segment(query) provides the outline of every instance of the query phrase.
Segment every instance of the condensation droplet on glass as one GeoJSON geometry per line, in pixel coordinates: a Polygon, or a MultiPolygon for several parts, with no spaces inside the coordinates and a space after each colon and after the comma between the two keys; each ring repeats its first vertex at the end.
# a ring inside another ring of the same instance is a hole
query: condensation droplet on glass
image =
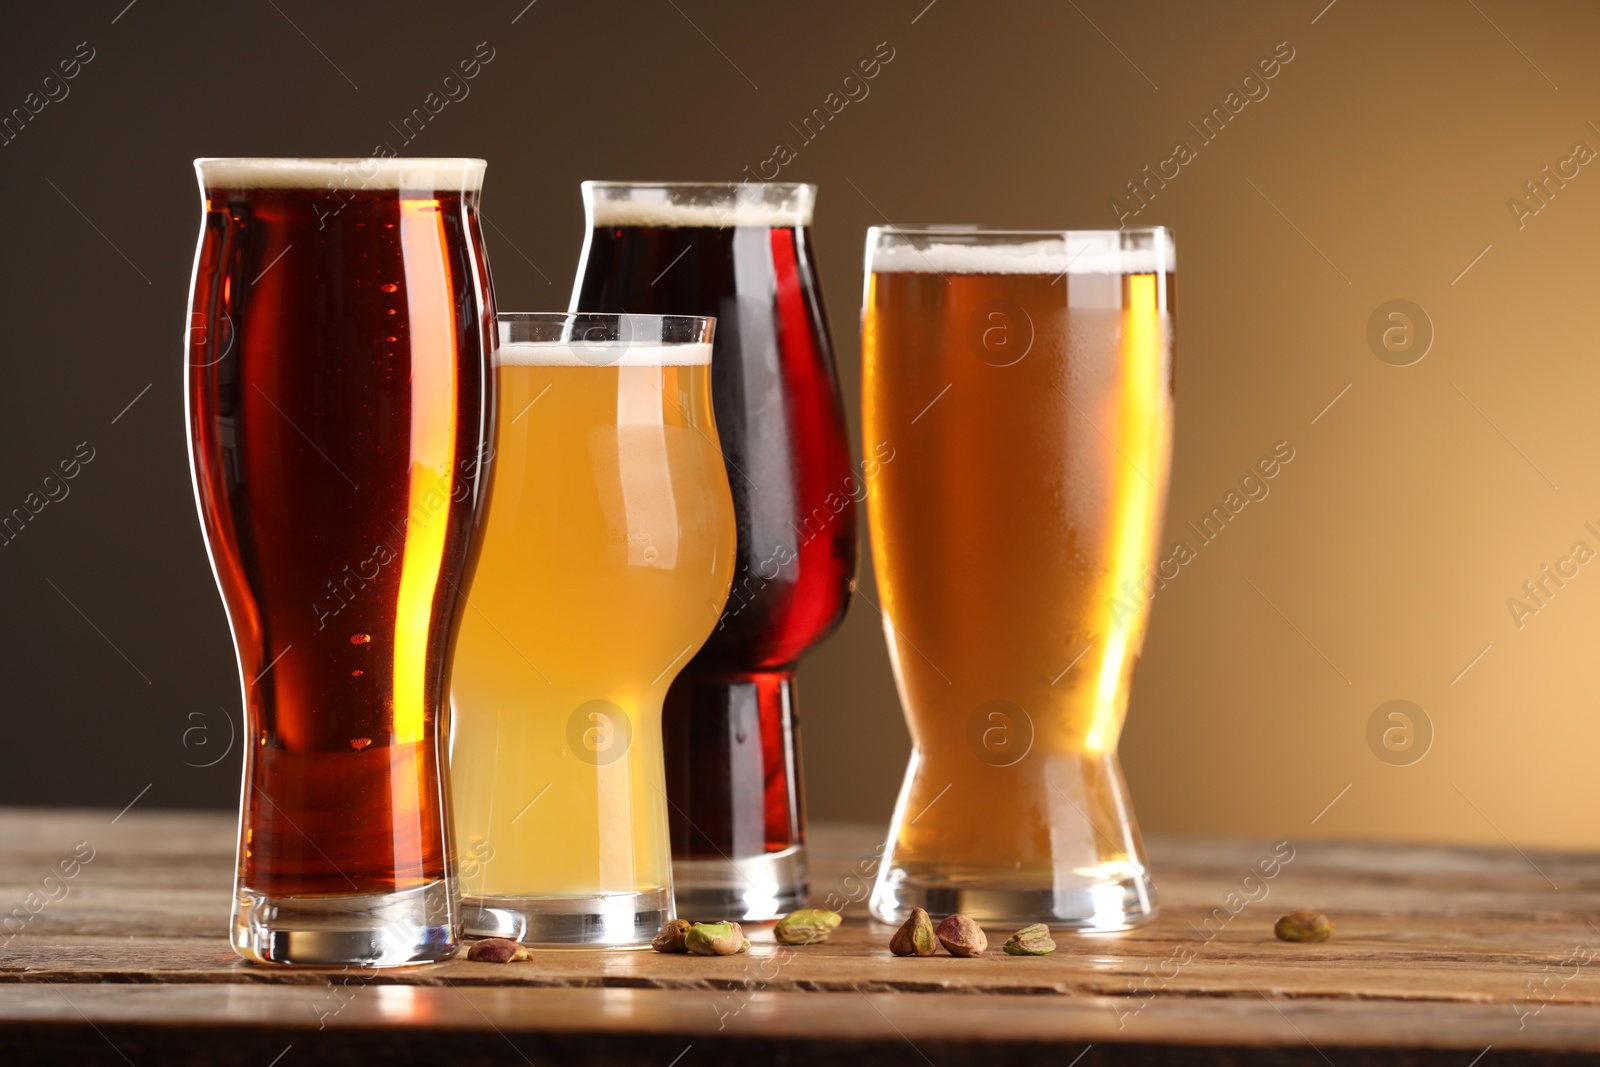
{"type": "Polygon", "coordinates": [[[380,287],[383,292],[390,293],[397,291],[398,287],[396,283],[383,283],[380,287]]]}
{"type": "Polygon", "coordinates": [[[648,546],[643,550],[642,557],[646,563],[654,563],[658,557],[657,549],[653,546],[648,546]]]}
{"type": "Polygon", "coordinates": [[[360,737],[362,738],[354,738],[350,740],[351,747],[359,752],[367,747],[371,744],[371,738],[360,737]]]}
{"type": "Polygon", "coordinates": [[[397,341],[398,337],[394,335],[389,335],[385,337],[386,342],[393,343],[397,341]]]}
{"type": "Polygon", "coordinates": [[[364,633],[351,634],[350,641],[353,645],[365,644],[371,642],[371,635],[364,633]]]}
{"type": "Polygon", "coordinates": [[[351,671],[352,677],[357,677],[362,676],[364,672],[360,669],[356,669],[351,671]]]}
{"type": "Polygon", "coordinates": [[[390,309],[386,309],[386,314],[393,315],[397,314],[397,310],[393,308],[388,308],[390,309]]]}

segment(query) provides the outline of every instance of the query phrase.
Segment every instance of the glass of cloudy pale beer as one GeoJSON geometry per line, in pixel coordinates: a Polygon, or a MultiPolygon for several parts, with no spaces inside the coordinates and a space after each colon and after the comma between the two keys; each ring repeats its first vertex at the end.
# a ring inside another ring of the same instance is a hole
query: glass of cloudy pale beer
{"type": "Polygon", "coordinates": [[[712,318],[553,313],[500,315],[495,371],[501,404],[489,514],[452,682],[453,723],[450,760],[466,932],[553,947],[641,948],[675,912],[660,719],[668,685],[710,635],[727,599],[736,554],[733,506],[711,402],[712,318]]]}
{"type": "Polygon", "coordinates": [[[840,624],[848,603],[857,559],[856,509],[864,481],[852,467],[832,347],[811,251],[810,227],[816,191],[812,185],[776,183],[583,183],[588,229],[570,310],[717,316],[711,393],[739,528],[733,591],[710,639],[671,685],[665,704],[665,752],[678,903],[687,914],[766,920],[804,904],[808,888],[795,673],[801,656],[840,624]]]}
{"type": "Polygon", "coordinates": [[[389,966],[446,959],[456,952],[460,927],[444,775],[447,677],[459,615],[460,587],[470,571],[487,479],[484,451],[494,416],[491,373],[494,303],[477,215],[482,159],[203,159],[196,161],[203,209],[192,283],[186,376],[190,459],[200,518],[236,645],[246,718],[241,830],[232,931],[235,951],[255,962],[389,966]]]}
{"type": "Polygon", "coordinates": [[[1082,930],[1119,930],[1155,916],[1155,895],[1115,751],[1144,634],[1170,463],[1175,247],[1167,230],[1017,232],[879,227],[869,230],[863,332],[864,437],[893,443],[896,458],[867,482],[868,525],[891,657],[914,746],[870,904],[879,919],[899,922],[913,906],[1010,924],[1041,921],[1082,930]]]}

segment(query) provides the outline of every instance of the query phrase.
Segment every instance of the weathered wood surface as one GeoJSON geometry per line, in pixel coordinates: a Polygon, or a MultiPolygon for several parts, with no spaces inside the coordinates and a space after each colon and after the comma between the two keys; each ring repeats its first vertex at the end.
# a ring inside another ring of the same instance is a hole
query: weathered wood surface
{"type": "Polygon", "coordinates": [[[7,811],[0,822],[0,938],[0,1060],[266,1064],[290,1045],[296,1062],[637,1063],[661,1067],[760,1060],[794,1064],[866,1057],[879,1064],[1066,1063],[1093,1044],[1081,1067],[1103,1062],[1468,1064],[1487,1048],[1483,1063],[1600,1063],[1600,856],[1364,845],[1297,844],[1274,878],[1248,877],[1273,843],[1177,840],[1151,842],[1163,916],[1140,930],[1119,936],[1057,936],[1059,950],[1048,958],[1008,957],[996,950],[1009,931],[989,930],[992,950],[980,959],[896,959],[886,951],[890,929],[867,920],[862,909],[879,840],[871,828],[817,827],[813,896],[847,901],[847,923],[826,945],[787,949],[758,927],[750,956],[723,958],[664,956],[647,952],[542,952],[531,962],[500,966],[462,961],[396,971],[259,968],[237,960],[226,943],[234,828],[231,818],[197,814],[7,811]],[[1277,943],[1270,928],[1279,913],[1305,908],[1327,911],[1339,925],[1334,940],[1317,946],[1277,943]],[[82,841],[95,851],[69,880],[58,873],[82,841]]]}

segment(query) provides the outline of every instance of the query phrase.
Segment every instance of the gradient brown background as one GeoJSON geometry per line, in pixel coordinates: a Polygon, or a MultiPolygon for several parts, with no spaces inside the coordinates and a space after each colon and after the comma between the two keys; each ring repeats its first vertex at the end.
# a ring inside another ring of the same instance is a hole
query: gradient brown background
{"type": "MultiPolygon", "coordinates": [[[[1587,566],[1519,629],[1505,602],[1600,524],[1594,301],[1600,172],[1588,165],[1519,229],[1506,202],[1600,126],[1600,9],[1577,3],[1336,1],[1205,4],[895,2],[761,5],[684,0],[614,4],[514,0],[470,5],[261,3],[204,5],[116,1],[9,12],[0,51],[0,112],[15,107],[85,40],[96,56],[0,155],[0,293],[6,324],[0,511],[10,511],[82,440],[96,453],[60,500],[0,551],[5,741],[0,803],[229,806],[237,796],[235,663],[194,515],[184,443],[179,343],[199,208],[189,160],[196,155],[365,155],[485,40],[495,57],[402,153],[486,156],[490,253],[503,309],[564,308],[582,237],[580,179],[734,179],[788,141],[799,151],[780,177],[821,185],[814,236],[853,427],[859,427],[858,317],[864,228],[887,220],[1076,228],[1115,224],[1107,202],[1180,139],[1282,41],[1295,58],[1134,220],[1176,230],[1181,294],[1176,455],[1166,547],[1225,494],[1257,458],[1287,439],[1297,457],[1158,598],[1122,751],[1146,831],[1381,837],[1597,846],[1600,563],[1587,566]],[[1393,298],[1420,304],[1437,334],[1425,359],[1404,368],[1380,362],[1365,340],[1369,315],[1393,298]],[[1367,721],[1378,704],[1399,697],[1422,707],[1436,736],[1420,763],[1390,766],[1368,748],[1367,721]],[[895,57],[810,145],[791,129],[883,41],[895,57]]],[[[807,780],[812,818],[886,819],[908,748],[875,610],[858,600],[846,624],[801,673],[807,780]]]]}

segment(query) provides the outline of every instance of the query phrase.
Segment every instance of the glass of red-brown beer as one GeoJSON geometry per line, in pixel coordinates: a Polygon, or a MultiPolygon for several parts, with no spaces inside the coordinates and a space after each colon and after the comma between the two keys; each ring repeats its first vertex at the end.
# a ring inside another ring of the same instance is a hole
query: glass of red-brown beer
{"type": "Polygon", "coordinates": [[[807,184],[586,182],[583,186],[588,229],[570,311],[713,316],[718,319],[711,366],[713,407],[736,514],[738,542],[732,592],[711,637],[675,679],[664,702],[664,737],[675,890],[679,914],[761,921],[804,904],[808,889],[803,801],[794,678],[800,657],[839,624],[847,607],[856,565],[856,504],[865,491],[851,458],[832,347],[811,251],[810,230],[816,187],[807,184]]]}
{"type": "Polygon", "coordinates": [[[200,159],[196,163],[204,208],[191,294],[186,381],[191,464],[201,522],[235,641],[243,688],[246,744],[232,942],[237,953],[254,962],[391,966],[445,959],[457,950],[460,929],[445,779],[448,673],[485,492],[494,410],[490,364],[495,309],[477,213],[482,159],[200,159]]]}

